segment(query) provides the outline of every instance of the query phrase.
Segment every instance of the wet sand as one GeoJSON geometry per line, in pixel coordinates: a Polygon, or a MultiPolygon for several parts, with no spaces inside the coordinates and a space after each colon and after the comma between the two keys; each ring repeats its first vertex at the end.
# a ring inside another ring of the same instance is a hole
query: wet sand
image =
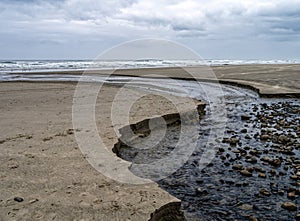
{"type": "Polygon", "coordinates": [[[197,79],[216,80],[220,81],[222,83],[232,83],[241,86],[247,86],[257,90],[258,93],[263,96],[273,96],[284,97],[288,95],[299,97],[300,95],[300,65],[291,64],[293,65],[232,65],[211,67],[211,70],[206,67],[187,67],[183,69],[181,68],[162,68],[147,70],[149,69],[133,70],[117,70],[115,74],[135,75],[137,76],[150,74],[154,74],[166,76],[174,78],[180,78],[187,79],[194,78],[189,74],[193,74],[197,79]],[[209,71],[213,71],[213,74],[209,71]]]}
{"type": "MultiPolygon", "coordinates": [[[[108,74],[112,74],[124,76],[134,76],[153,77],[153,75],[180,79],[195,79],[218,81],[222,83],[230,83],[234,85],[249,87],[257,91],[261,96],[274,97],[300,97],[300,64],[261,64],[259,65],[231,65],[207,67],[207,66],[192,67],[156,68],[130,69],[104,70],[91,71],[85,72],[92,76],[93,73],[106,75],[108,74]]],[[[61,71],[55,72],[35,72],[35,74],[43,73],[44,74],[52,74],[57,73],[66,74],[81,75],[83,71],[61,71]]]]}
{"type": "MultiPolygon", "coordinates": [[[[0,194],[0,220],[7,220],[145,220],[149,220],[152,212],[168,203],[178,200],[154,183],[145,185],[129,185],[116,182],[102,175],[89,164],[81,153],[76,142],[72,125],[72,103],[75,86],[73,83],[35,83],[15,82],[13,83],[1,83],[0,94],[1,123],[0,132],[0,156],[2,164],[0,172],[1,185],[0,194]]],[[[261,94],[276,96],[288,95],[299,97],[299,79],[300,65],[252,65],[248,66],[235,66],[213,67],[218,79],[252,86],[258,89],[261,94]]],[[[113,86],[104,86],[100,100],[108,105],[97,105],[97,124],[105,138],[104,142],[112,148],[117,141],[117,137],[111,126],[110,112],[111,102],[118,88],[113,86]]],[[[147,118],[176,111],[173,106],[166,103],[156,97],[148,97],[146,100],[141,100],[133,110],[131,122],[137,122],[147,118]]],[[[177,68],[160,69],[128,70],[114,72],[115,74],[128,75],[146,75],[150,73],[167,75],[177,78],[188,78],[189,76],[177,68]]],[[[188,71],[198,72],[199,68],[192,68],[188,71]]]]}

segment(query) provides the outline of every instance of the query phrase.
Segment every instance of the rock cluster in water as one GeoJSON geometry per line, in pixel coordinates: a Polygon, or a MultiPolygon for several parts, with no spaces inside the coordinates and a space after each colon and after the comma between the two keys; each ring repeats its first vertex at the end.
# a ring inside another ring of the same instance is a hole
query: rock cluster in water
{"type": "MultiPolygon", "coordinates": [[[[183,167],[167,178],[158,182],[160,186],[181,200],[186,216],[192,220],[196,220],[200,218],[204,220],[300,220],[300,215],[298,214],[300,190],[300,154],[299,150],[300,144],[300,105],[298,100],[265,99],[237,103],[233,102],[227,102],[228,119],[223,139],[218,141],[219,145],[215,147],[216,156],[206,167],[200,170],[199,165],[209,134],[215,135],[209,120],[199,133],[199,147],[192,155],[183,167]]],[[[168,129],[166,137],[162,143],[147,151],[128,148],[121,148],[119,154],[122,158],[136,163],[145,162],[153,157],[153,150],[157,158],[161,152],[164,156],[169,153],[180,135],[180,126],[177,125],[168,129]]]]}
{"type": "Polygon", "coordinates": [[[171,177],[162,181],[161,186],[182,200],[186,212],[192,217],[201,217],[206,220],[299,220],[300,216],[297,212],[299,208],[300,184],[300,158],[299,150],[300,144],[299,140],[300,130],[300,104],[296,101],[268,100],[260,104],[256,103],[239,108],[228,115],[229,119],[224,137],[217,149],[216,158],[204,169],[197,171],[197,157],[201,153],[194,154],[185,166],[171,177]]]}

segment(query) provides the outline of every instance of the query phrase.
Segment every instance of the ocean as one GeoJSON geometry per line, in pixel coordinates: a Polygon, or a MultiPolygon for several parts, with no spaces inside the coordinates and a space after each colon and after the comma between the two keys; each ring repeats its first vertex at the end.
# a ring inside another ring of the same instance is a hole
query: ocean
{"type": "Polygon", "coordinates": [[[143,59],[139,60],[110,60],[98,61],[96,62],[92,60],[0,60],[0,73],[25,72],[52,71],[78,70],[95,69],[100,69],[139,68],[169,67],[180,67],[204,65],[216,66],[223,65],[232,65],[255,64],[300,64],[300,59],[286,60],[223,60],[210,59],[202,60],[169,60],[147,59],[143,59]]]}

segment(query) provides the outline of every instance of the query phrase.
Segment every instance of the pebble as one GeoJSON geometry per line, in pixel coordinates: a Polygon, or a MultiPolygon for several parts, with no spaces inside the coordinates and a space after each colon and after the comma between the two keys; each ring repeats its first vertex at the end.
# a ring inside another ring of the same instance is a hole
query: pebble
{"type": "Polygon", "coordinates": [[[247,159],[247,162],[254,164],[257,163],[257,158],[253,156],[254,157],[252,157],[249,159],[247,159]]]}
{"type": "Polygon", "coordinates": [[[225,149],[223,148],[219,148],[219,152],[225,152],[225,149]]]}
{"type": "Polygon", "coordinates": [[[298,180],[298,177],[293,175],[289,177],[291,178],[290,179],[294,180],[298,180]]]}
{"type": "Polygon", "coordinates": [[[242,164],[236,164],[232,166],[232,169],[238,170],[242,170],[244,168],[242,164]]]}
{"type": "Polygon", "coordinates": [[[284,203],[280,206],[284,209],[291,211],[296,211],[297,209],[297,207],[294,203],[290,202],[286,202],[284,203]]]}
{"type": "Polygon", "coordinates": [[[278,141],[282,142],[280,143],[285,143],[289,141],[289,138],[288,137],[284,135],[280,135],[278,138],[278,141]]]}
{"type": "Polygon", "coordinates": [[[254,216],[250,216],[249,219],[249,221],[258,221],[258,219],[254,216]]]}
{"type": "Polygon", "coordinates": [[[270,164],[276,167],[279,167],[281,165],[282,161],[279,159],[274,159],[268,162],[270,163],[270,164]]]}
{"type": "Polygon", "coordinates": [[[236,145],[239,141],[240,140],[236,137],[233,137],[229,139],[229,143],[232,145],[236,145]]]}
{"type": "Polygon", "coordinates": [[[291,199],[295,199],[295,192],[293,190],[292,192],[288,192],[288,193],[287,197],[291,199]]]}
{"type": "Polygon", "coordinates": [[[214,189],[215,187],[215,185],[211,184],[207,184],[206,187],[210,189],[214,189]]]}
{"type": "Polygon", "coordinates": [[[263,188],[261,189],[260,190],[260,194],[267,196],[271,196],[271,194],[267,189],[263,188]]]}
{"type": "Polygon", "coordinates": [[[32,199],[34,200],[30,200],[29,203],[32,204],[39,201],[38,199],[32,199]]]}
{"type": "Polygon", "coordinates": [[[258,173],[258,176],[262,178],[266,178],[266,174],[264,173],[260,173],[262,172],[258,173]]]}
{"type": "Polygon", "coordinates": [[[15,169],[19,167],[18,163],[14,161],[10,161],[8,164],[8,168],[11,169],[15,169]]]}
{"type": "Polygon", "coordinates": [[[196,192],[201,195],[205,195],[209,193],[208,192],[206,189],[203,189],[200,187],[196,189],[196,192]]]}
{"type": "Polygon", "coordinates": [[[254,167],[255,171],[257,171],[263,173],[267,172],[265,170],[265,169],[262,168],[258,166],[256,166],[254,167]]]}
{"type": "Polygon", "coordinates": [[[236,182],[235,181],[234,179],[228,179],[224,180],[225,183],[231,185],[232,185],[236,182]]]}
{"type": "Polygon", "coordinates": [[[16,197],[15,196],[14,201],[19,202],[23,202],[25,200],[21,197],[16,197]]]}
{"type": "Polygon", "coordinates": [[[242,170],[241,169],[240,174],[244,176],[251,177],[252,176],[252,172],[251,174],[248,170],[242,170]]]}
{"type": "Polygon", "coordinates": [[[277,174],[276,170],[272,169],[269,171],[269,174],[272,176],[276,176],[277,174]]]}
{"type": "Polygon", "coordinates": [[[262,135],[261,136],[261,140],[266,140],[270,139],[270,136],[266,134],[262,135]]]}
{"type": "Polygon", "coordinates": [[[249,204],[243,204],[237,207],[240,209],[245,210],[252,210],[253,208],[253,206],[249,204]]]}
{"type": "Polygon", "coordinates": [[[251,139],[251,136],[248,134],[246,134],[245,137],[245,139],[251,139]]]}
{"type": "Polygon", "coordinates": [[[271,160],[268,156],[264,156],[261,160],[267,162],[269,162],[271,160]]]}

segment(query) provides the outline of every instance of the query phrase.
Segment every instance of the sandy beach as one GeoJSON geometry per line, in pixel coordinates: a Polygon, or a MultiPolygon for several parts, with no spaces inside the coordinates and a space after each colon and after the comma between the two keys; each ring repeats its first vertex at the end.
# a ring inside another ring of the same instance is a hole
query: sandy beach
{"type": "MultiPolygon", "coordinates": [[[[0,89],[0,150],[0,157],[2,164],[0,171],[1,186],[0,191],[0,220],[134,220],[138,221],[149,220],[154,211],[171,202],[180,202],[177,198],[161,188],[155,183],[139,185],[122,184],[106,177],[93,168],[88,162],[78,147],[75,137],[72,122],[72,109],[73,99],[76,83],[43,82],[2,82],[0,89]]],[[[300,97],[300,65],[242,65],[240,66],[228,66],[212,67],[219,81],[223,83],[230,83],[242,86],[250,86],[262,95],[278,97],[300,97]]],[[[118,137],[113,128],[110,115],[111,103],[119,89],[117,86],[103,85],[96,107],[96,123],[106,145],[112,148],[118,141],[118,137]]],[[[157,95],[152,95],[138,101],[131,110],[130,123],[136,123],[145,119],[170,113],[176,113],[176,108],[157,95]]],[[[168,76],[172,78],[189,79],[188,75],[179,68],[119,70],[113,74],[120,75],[142,76],[150,73],[168,76]]],[[[182,104],[195,101],[189,98],[179,98],[182,104]]],[[[198,73],[201,68],[187,68],[188,72],[198,73]]],[[[200,76],[205,80],[213,80],[209,77],[200,76]]],[[[81,74],[78,72],[68,72],[74,74],[81,74]]],[[[126,89],[129,95],[131,89],[126,89]]],[[[101,70],[103,74],[109,72],[101,70]]]]}
{"type": "MultiPolygon", "coordinates": [[[[150,219],[150,214],[167,203],[176,199],[153,184],[145,185],[128,185],[115,182],[107,178],[91,167],[78,148],[74,135],[72,124],[72,101],[76,84],[68,83],[2,83],[1,88],[1,161],[3,165],[1,169],[1,220],[145,220],[150,219]],[[14,197],[20,197],[25,200],[21,202],[15,201],[14,197]]],[[[102,91],[101,99],[105,99],[106,106],[97,106],[97,123],[101,128],[100,132],[105,134],[105,142],[112,147],[118,140],[109,120],[110,102],[118,87],[106,86],[102,91]]],[[[149,104],[149,98],[140,103],[143,111],[133,115],[133,122],[149,117],[174,111],[171,106],[159,104],[159,99],[155,98],[149,104]],[[154,105],[158,108],[149,109],[148,105],[154,105]]]]}

